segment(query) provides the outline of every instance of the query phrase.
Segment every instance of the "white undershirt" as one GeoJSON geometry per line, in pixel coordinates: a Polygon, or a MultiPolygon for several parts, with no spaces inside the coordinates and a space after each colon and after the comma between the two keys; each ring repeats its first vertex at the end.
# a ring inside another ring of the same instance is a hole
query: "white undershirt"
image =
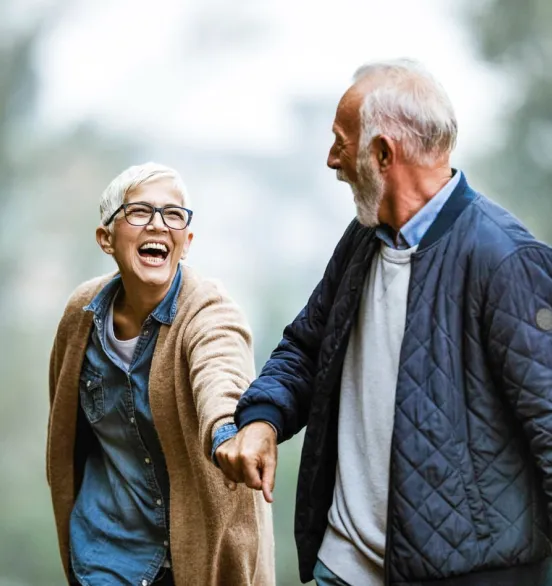
{"type": "Polygon", "coordinates": [[[106,323],[107,328],[106,333],[106,339],[109,349],[121,360],[127,371],[129,370],[130,366],[139,337],[139,336],[126,340],[118,340],[114,331],[114,309],[115,297],[109,307],[106,323]]]}

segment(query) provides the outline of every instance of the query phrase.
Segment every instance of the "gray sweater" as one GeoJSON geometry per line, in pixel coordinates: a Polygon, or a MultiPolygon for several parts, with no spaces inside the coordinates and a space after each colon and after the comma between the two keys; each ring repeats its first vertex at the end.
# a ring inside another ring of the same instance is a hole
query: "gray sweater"
{"type": "Polygon", "coordinates": [[[382,244],[366,280],[357,320],[351,331],[342,374],[338,435],[338,461],[333,503],[329,513],[329,523],[319,555],[322,562],[340,578],[352,586],[383,586],[383,565],[385,546],[390,454],[394,415],[395,396],[401,347],[405,325],[408,286],[410,277],[410,258],[416,247],[405,250],[396,250],[382,244]]]}

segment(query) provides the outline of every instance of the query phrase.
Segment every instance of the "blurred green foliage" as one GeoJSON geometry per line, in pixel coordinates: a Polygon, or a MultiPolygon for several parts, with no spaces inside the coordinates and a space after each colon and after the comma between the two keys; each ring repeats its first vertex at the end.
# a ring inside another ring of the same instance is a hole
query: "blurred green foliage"
{"type": "MultiPolygon", "coordinates": [[[[2,375],[0,429],[0,586],[58,586],[63,583],[44,467],[47,402],[47,375],[49,347],[59,314],[50,308],[60,307],[59,290],[66,296],[75,284],[107,269],[99,260],[93,236],[97,215],[97,203],[82,193],[100,193],[110,179],[127,165],[143,159],[144,147],[139,138],[114,135],[90,121],[60,131],[38,132],[36,122],[41,77],[36,65],[41,46],[69,3],[64,1],[41,3],[33,10],[17,9],[19,0],[1,0],[0,5],[0,243],[0,371],[2,375]]],[[[477,186],[513,211],[543,238],[552,241],[552,199],[548,191],[552,176],[552,75],[548,66],[552,56],[552,4],[547,0],[486,0],[478,3],[473,0],[463,5],[468,25],[482,57],[504,75],[510,98],[500,123],[500,134],[492,150],[470,164],[477,186]]],[[[259,369],[278,341],[283,327],[305,303],[326,259],[299,274],[297,268],[283,268],[281,259],[273,259],[251,286],[266,309],[255,331],[257,365],[259,369]],[[266,276],[271,270],[276,273],[271,280],[266,276]]],[[[293,529],[296,483],[302,434],[281,446],[274,507],[278,586],[295,586],[299,583],[293,529]]],[[[296,167],[296,154],[288,159],[252,164],[251,176],[272,186],[271,198],[287,197],[287,202],[298,201],[304,194],[321,199],[322,187],[296,167]]],[[[310,154],[309,165],[323,165],[323,157],[310,154]]],[[[313,108],[306,103],[300,115],[306,121],[313,108]]],[[[309,131],[317,132],[320,118],[313,116],[309,131]]],[[[330,127],[330,118],[322,107],[320,114],[330,127]]],[[[300,145],[302,163],[306,161],[307,151],[300,145]]],[[[236,166],[235,157],[227,165],[236,166]]]]}
{"type": "MultiPolygon", "coordinates": [[[[65,298],[77,283],[106,271],[106,264],[101,262],[93,236],[98,216],[98,200],[84,195],[99,194],[111,179],[128,165],[144,160],[147,150],[138,137],[126,138],[109,133],[91,120],[57,131],[37,132],[36,122],[40,83],[36,62],[41,46],[69,3],[53,2],[23,17],[17,9],[17,0],[4,0],[0,5],[0,202],[3,212],[0,216],[0,327],[0,369],[3,381],[0,418],[0,586],[58,586],[64,583],[45,473],[45,446],[48,406],[47,376],[50,345],[62,307],[58,299],[60,290],[65,298]],[[41,250],[40,261],[35,252],[38,246],[41,250]],[[51,312],[52,302],[60,311],[51,312]]],[[[275,497],[274,514],[278,562],[278,583],[282,586],[299,584],[293,533],[293,511],[300,442],[300,437],[282,447],[275,497]]],[[[264,314],[261,332],[256,332],[256,353],[258,369],[278,341],[283,326],[299,308],[288,286],[278,285],[280,292],[261,279],[258,294],[267,295],[269,308],[264,314]]],[[[310,291],[310,281],[301,297],[310,291]]]]}
{"type": "Polygon", "coordinates": [[[471,164],[487,193],[519,217],[541,239],[552,243],[552,68],[552,3],[548,0],[485,0],[480,2],[468,1],[466,11],[468,28],[482,58],[501,74],[507,102],[498,122],[499,134],[493,149],[471,164]]]}

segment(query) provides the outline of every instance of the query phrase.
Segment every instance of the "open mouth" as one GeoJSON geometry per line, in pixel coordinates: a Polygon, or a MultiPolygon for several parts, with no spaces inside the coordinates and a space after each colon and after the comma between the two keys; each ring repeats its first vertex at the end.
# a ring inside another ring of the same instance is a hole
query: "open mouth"
{"type": "Polygon", "coordinates": [[[157,242],[148,242],[139,247],[138,253],[143,260],[147,262],[147,264],[162,264],[166,259],[169,253],[168,247],[165,244],[157,242]]]}

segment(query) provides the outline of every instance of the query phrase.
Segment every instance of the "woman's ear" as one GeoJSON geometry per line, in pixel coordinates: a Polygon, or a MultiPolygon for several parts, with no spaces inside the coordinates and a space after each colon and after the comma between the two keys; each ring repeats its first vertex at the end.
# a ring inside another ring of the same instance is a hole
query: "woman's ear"
{"type": "Polygon", "coordinates": [[[194,232],[188,232],[185,243],[184,244],[181,256],[181,260],[185,260],[188,254],[190,246],[194,236],[194,232]]]}
{"type": "Polygon", "coordinates": [[[112,240],[113,240],[113,235],[111,231],[107,227],[100,225],[96,230],[96,239],[100,247],[105,253],[109,255],[113,255],[114,251],[112,240]]]}

